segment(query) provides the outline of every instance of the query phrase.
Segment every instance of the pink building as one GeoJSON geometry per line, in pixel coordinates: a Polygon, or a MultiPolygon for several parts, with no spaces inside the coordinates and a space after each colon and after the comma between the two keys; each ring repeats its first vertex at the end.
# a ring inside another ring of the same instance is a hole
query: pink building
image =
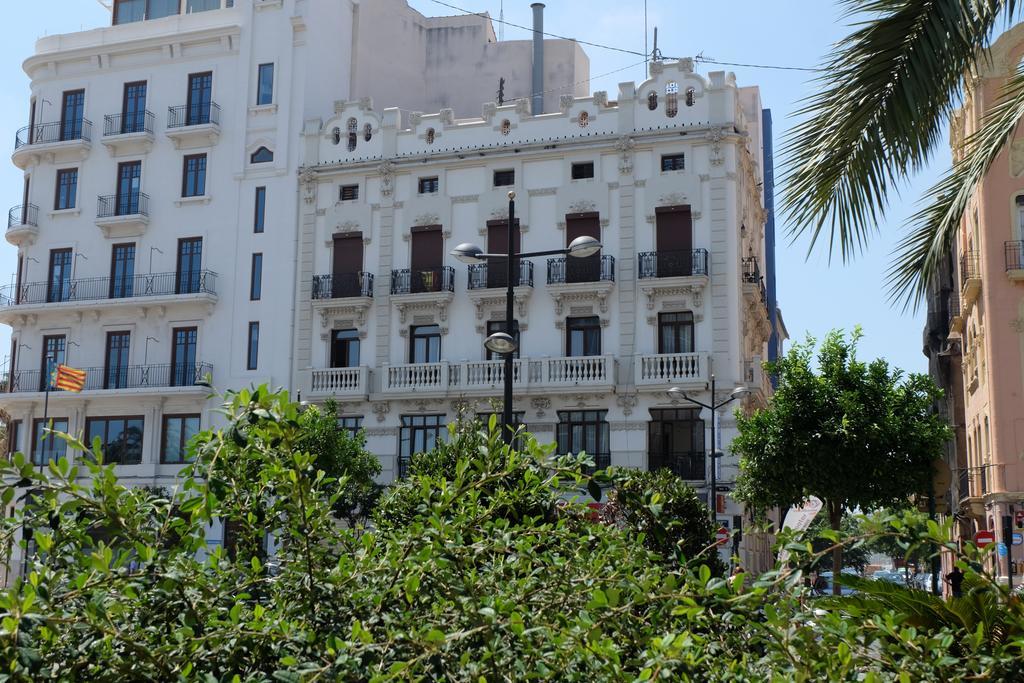
{"type": "MultiPolygon", "coordinates": [[[[954,245],[948,353],[962,352],[962,387],[953,382],[946,388],[962,391],[962,402],[951,396],[952,420],[963,438],[955,464],[960,514],[968,519],[962,530],[965,537],[980,529],[994,530],[997,540],[1010,545],[1012,537],[1004,538],[1004,519],[1010,518],[1013,532],[1024,532],[1017,520],[1024,522],[1024,133],[1018,133],[1002,152],[972,198],[954,245]]],[[[965,84],[965,103],[953,118],[950,137],[955,162],[962,158],[964,141],[978,128],[983,116],[997,103],[1006,80],[1015,73],[1024,55],[1024,25],[1017,25],[994,42],[989,60],[965,84]]],[[[1010,547],[1010,558],[997,556],[999,575],[1005,578],[1013,560],[1015,585],[1024,579],[1024,546],[1010,547]]]]}

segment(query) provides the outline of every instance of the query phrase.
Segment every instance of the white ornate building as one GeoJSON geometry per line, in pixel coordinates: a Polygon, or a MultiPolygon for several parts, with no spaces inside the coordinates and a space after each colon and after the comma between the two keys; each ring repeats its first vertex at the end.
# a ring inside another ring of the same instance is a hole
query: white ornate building
{"type": "MultiPolygon", "coordinates": [[[[308,150],[303,138],[308,118],[329,112],[338,98],[379,98],[413,108],[449,106],[462,113],[471,86],[496,92],[501,77],[509,98],[531,94],[531,41],[497,42],[486,16],[426,18],[398,0],[114,0],[110,27],[41,38],[23,66],[32,83],[25,97],[26,126],[18,131],[11,161],[25,173],[21,203],[10,211],[6,238],[18,251],[17,282],[0,296],[0,323],[12,326],[12,342],[0,407],[10,418],[10,447],[41,461],[64,454],[63,442],[42,439],[46,366],[60,362],[88,370],[87,389],[79,394],[50,391],[48,415],[58,428],[99,437],[123,477],[132,484],[169,486],[180,471],[184,441],[216,417],[208,389],[195,383],[208,375],[217,390],[264,382],[288,388],[293,380],[291,313],[296,302],[296,217],[309,206],[298,192],[297,173],[308,150]],[[401,61],[381,60],[377,51],[385,44],[402,51],[401,61]]],[[[544,70],[546,90],[571,93],[589,76],[587,57],[573,41],[545,40],[544,51],[560,60],[544,70]]],[[[360,141],[383,134],[378,128],[359,129],[360,141]]]]}
{"type": "MultiPolygon", "coordinates": [[[[674,469],[705,492],[711,414],[669,397],[665,390],[679,386],[709,404],[709,380],[715,373],[721,401],[737,384],[754,388],[747,407],[764,402],[771,388],[761,369],[771,329],[764,284],[766,212],[763,199],[762,112],[757,88],[739,88],[730,73],[698,75],[689,59],[675,63],[652,63],[649,81],[621,84],[614,100],[601,91],[589,97],[563,96],[557,111],[533,116],[526,100],[503,106],[483,104],[481,118],[456,118],[452,110],[404,116],[400,109],[373,110],[367,102],[338,102],[329,118],[305,121],[293,349],[294,385],[308,401],[337,400],[343,425],[365,429],[370,450],[381,457],[387,481],[400,475],[408,456],[432,442],[458,413],[489,413],[502,388],[502,361],[488,358],[482,342],[490,332],[504,329],[505,274],[461,264],[448,254],[458,243],[475,242],[491,253],[506,251],[509,190],[516,193],[516,240],[522,251],[558,250],[580,235],[596,236],[605,248],[590,259],[540,258],[520,262],[514,295],[521,350],[515,364],[515,414],[537,437],[558,442],[561,451],[587,450],[599,464],[674,469]]],[[[742,510],[724,494],[736,477],[736,461],[730,455],[721,460],[719,518],[726,527],[742,522],[742,510]]],[[[746,566],[759,569],[763,538],[743,542],[746,566]]],[[[721,415],[721,444],[728,444],[735,432],[733,405],[721,415]]]]}

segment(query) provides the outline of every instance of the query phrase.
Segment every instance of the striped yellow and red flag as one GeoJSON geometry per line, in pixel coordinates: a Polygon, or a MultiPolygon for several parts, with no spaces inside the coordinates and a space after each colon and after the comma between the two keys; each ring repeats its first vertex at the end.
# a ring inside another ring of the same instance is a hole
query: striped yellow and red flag
{"type": "Polygon", "coordinates": [[[84,388],[87,374],[86,371],[59,364],[56,370],[54,382],[54,387],[60,390],[74,392],[81,392],[84,388]]]}

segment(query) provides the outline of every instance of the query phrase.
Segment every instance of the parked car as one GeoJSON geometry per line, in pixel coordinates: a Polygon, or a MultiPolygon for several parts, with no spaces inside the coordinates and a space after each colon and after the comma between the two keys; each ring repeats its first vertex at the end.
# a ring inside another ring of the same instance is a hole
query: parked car
{"type": "MultiPolygon", "coordinates": [[[[833,571],[827,571],[825,572],[821,572],[819,575],[826,585],[822,592],[826,595],[831,595],[833,591],[833,571]]],[[[851,588],[841,585],[840,590],[841,595],[852,595],[856,592],[851,588]]],[[[851,568],[844,568],[841,573],[854,576],[859,576],[859,573],[855,570],[851,568]]]]}

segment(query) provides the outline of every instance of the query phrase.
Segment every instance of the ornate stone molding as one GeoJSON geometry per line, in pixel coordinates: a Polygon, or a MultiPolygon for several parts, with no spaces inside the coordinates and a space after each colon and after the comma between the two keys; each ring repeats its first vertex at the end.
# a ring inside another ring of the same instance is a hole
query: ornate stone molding
{"type": "Polygon", "coordinates": [[[303,167],[299,172],[299,180],[303,190],[303,199],[306,204],[312,204],[316,201],[317,187],[317,174],[311,167],[303,167]]]}
{"type": "Polygon", "coordinates": [[[571,94],[564,94],[560,96],[559,104],[561,112],[564,114],[568,112],[572,107],[575,101],[575,96],[571,94]]]}
{"type": "Polygon", "coordinates": [[[621,407],[624,415],[628,416],[632,414],[634,408],[638,402],[638,395],[634,393],[635,394],[622,394],[618,395],[616,401],[617,405],[621,407]]]}
{"type": "Polygon", "coordinates": [[[470,203],[479,201],[479,194],[473,194],[471,195],[460,195],[451,197],[450,200],[452,204],[466,203],[470,203]]]}
{"type": "Polygon", "coordinates": [[[648,428],[647,423],[643,422],[631,422],[609,421],[609,427],[611,431],[646,431],[648,428]]]}
{"type": "Polygon", "coordinates": [[[374,427],[363,430],[367,437],[382,436],[397,436],[399,432],[399,428],[395,427],[374,427]]]}
{"type": "Polygon", "coordinates": [[[372,402],[372,410],[375,415],[378,422],[383,422],[390,411],[391,405],[389,401],[372,402]]]}
{"type": "Polygon", "coordinates": [[[393,194],[394,188],[394,182],[395,166],[391,161],[386,159],[377,168],[377,172],[381,178],[381,187],[380,191],[382,196],[389,197],[393,194]]]}
{"type": "Polygon", "coordinates": [[[630,136],[623,136],[616,142],[616,148],[620,155],[619,164],[619,170],[621,175],[628,175],[632,174],[634,166],[633,153],[635,146],[635,140],[630,136]]]}
{"type": "Polygon", "coordinates": [[[549,187],[545,188],[541,188],[531,189],[527,191],[528,196],[532,197],[553,195],[557,194],[558,188],[556,187],[549,187]]]}
{"type": "MultiPolygon", "coordinates": [[[[327,329],[331,320],[337,317],[353,317],[358,328],[362,329],[366,325],[369,309],[372,304],[372,297],[355,297],[343,299],[314,300],[314,310],[318,312],[321,318],[321,328],[327,329]]],[[[364,330],[361,334],[366,335],[364,330]]]]}
{"type": "Polygon", "coordinates": [[[724,160],[721,143],[725,135],[725,128],[717,127],[709,130],[705,135],[705,137],[711,145],[710,164],[716,166],[723,164],[724,160]]]}
{"type": "MultiPolygon", "coordinates": [[[[535,410],[538,418],[543,418],[548,410],[551,408],[551,402],[550,398],[544,397],[532,398],[530,402],[531,407],[535,410]]],[[[533,428],[532,423],[530,428],[533,428]]]]}
{"type": "Polygon", "coordinates": [[[568,208],[568,213],[585,213],[597,211],[597,206],[595,202],[585,199],[581,199],[570,204],[568,208]]]}

